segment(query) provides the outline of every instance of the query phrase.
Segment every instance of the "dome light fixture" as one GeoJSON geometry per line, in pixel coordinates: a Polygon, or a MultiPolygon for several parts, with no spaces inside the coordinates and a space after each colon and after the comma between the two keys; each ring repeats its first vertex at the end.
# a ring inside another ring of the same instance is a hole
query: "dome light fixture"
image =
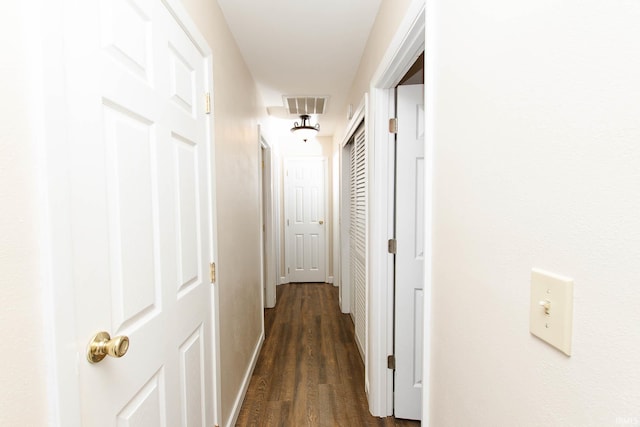
{"type": "Polygon", "coordinates": [[[291,132],[302,139],[305,143],[309,139],[315,137],[319,131],[320,127],[319,123],[314,126],[310,125],[310,116],[306,114],[303,115],[300,115],[301,123],[295,122],[293,127],[291,128],[291,132]]]}

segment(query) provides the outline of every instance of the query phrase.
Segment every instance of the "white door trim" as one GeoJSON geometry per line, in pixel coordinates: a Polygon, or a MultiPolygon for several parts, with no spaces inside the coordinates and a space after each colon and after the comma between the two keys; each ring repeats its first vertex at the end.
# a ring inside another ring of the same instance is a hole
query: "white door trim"
{"type": "MultiPolygon", "coordinates": [[[[387,240],[393,236],[393,164],[392,137],[388,130],[388,119],[394,116],[395,110],[393,89],[422,52],[425,45],[425,0],[413,0],[409,6],[407,12],[375,73],[370,86],[370,118],[367,129],[370,136],[370,195],[369,210],[370,214],[369,231],[369,286],[368,359],[366,363],[365,382],[368,392],[369,410],[375,416],[390,416],[393,412],[393,371],[387,368],[387,356],[393,353],[393,259],[387,249],[387,240]]],[[[426,227],[428,238],[425,242],[427,249],[425,257],[430,260],[431,194],[427,194],[425,199],[427,215],[426,227]]],[[[425,324],[424,376],[423,383],[429,384],[429,331],[429,325],[425,324]]],[[[427,261],[425,292],[425,320],[430,318],[429,302],[431,293],[429,265],[427,261]]],[[[428,426],[428,385],[423,392],[423,422],[428,426]]],[[[432,174],[431,166],[428,162],[425,174],[429,181],[432,174]]]]}
{"type": "Polygon", "coordinates": [[[275,242],[275,227],[274,198],[273,159],[274,157],[271,145],[262,131],[262,127],[258,124],[258,133],[259,137],[258,146],[259,151],[264,148],[265,157],[262,160],[264,164],[259,172],[260,188],[261,219],[260,223],[265,225],[264,233],[260,229],[261,243],[261,248],[265,248],[266,252],[261,260],[267,279],[267,283],[261,284],[265,290],[263,303],[263,307],[272,308],[276,306],[276,292],[277,278],[276,265],[278,259],[275,242]],[[266,186],[267,193],[263,201],[263,190],[266,186]],[[263,175],[269,181],[266,183],[262,183],[263,175]],[[261,240],[264,235],[264,241],[261,240]],[[263,219],[263,211],[265,214],[263,219]]]}
{"type": "MultiPolygon", "coordinates": [[[[330,194],[332,210],[330,214],[332,219],[332,245],[333,251],[332,255],[333,263],[332,271],[333,275],[328,278],[335,287],[340,287],[341,270],[340,253],[340,229],[341,225],[340,216],[340,211],[341,177],[340,158],[341,150],[339,149],[333,152],[331,159],[332,186],[330,194]]],[[[339,290],[339,305],[341,296],[339,290]]]]}
{"type": "Polygon", "coordinates": [[[369,99],[368,94],[365,93],[358,106],[355,110],[351,119],[348,124],[346,128],[345,134],[341,142],[341,147],[345,147],[348,143],[362,121],[365,120],[369,111],[369,99]]]}
{"type": "MultiPolygon", "coordinates": [[[[51,350],[47,374],[49,393],[49,425],[61,427],[81,427],[81,402],[77,369],[78,359],[85,356],[76,352],[75,324],[76,320],[74,310],[69,310],[69,299],[75,292],[72,280],[72,265],[69,181],[67,168],[69,148],[67,133],[68,114],[63,106],[66,99],[65,87],[64,52],[65,16],[74,9],[74,0],[65,0],[61,2],[41,2],[40,31],[42,78],[42,103],[34,102],[36,113],[41,119],[41,139],[45,150],[42,161],[45,169],[40,178],[48,210],[42,214],[43,234],[42,260],[47,267],[47,273],[43,279],[44,294],[43,298],[44,316],[47,322],[45,347],[51,350]]],[[[205,58],[206,76],[205,90],[213,94],[213,66],[212,51],[179,0],[161,0],[205,58]]],[[[221,405],[220,386],[218,299],[217,285],[211,294],[212,334],[212,368],[214,389],[211,396],[215,423],[220,425],[220,409],[221,405]]],[[[209,185],[209,210],[212,236],[216,236],[217,228],[214,169],[210,168],[209,185]]],[[[214,125],[213,110],[207,119],[208,146],[211,166],[215,166],[214,125]]],[[[211,237],[211,262],[217,262],[217,240],[211,237]]]]}
{"type": "MultiPolygon", "coordinates": [[[[349,185],[350,181],[349,152],[347,145],[362,121],[365,121],[366,127],[366,119],[369,110],[368,97],[366,93],[355,111],[348,125],[344,136],[340,144],[339,153],[340,186],[339,203],[340,221],[339,242],[334,242],[334,251],[338,251],[338,257],[340,264],[337,270],[334,262],[334,270],[340,271],[339,284],[339,302],[342,313],[351,313],[351,290],[352,284],[350,278],[350,242],[349,238],[350,218],[350,190],[349,185]]],[[[335,252],[333,257],[336,258],[335,252]]]]}
{"type": "Polygon", "coordinates": [[[425,18],[425,76],[424,80],[425,92],[424,98],[425,118],[425,229],[424,299],[424,310],[423,329],[424,333],[423,358],[422,362],[423,368],[422,422],[426,425],[430,425],[430,383],[431,349],[431,312],[433,244],[433,195],[435,123],[434,108],[436,97],[436,78],[434,74],[436,45],[435,36],[436,32],[435,11],[435,1],[425,0],[427,4],[426,8],[429,12],[425,18]]]}
{"type": "MultiPolygon", "coordinates": [[[[74,295],[71,265],[72,261],[69,201],[69,175],[66,165],[69,149],[66,128],[67,118],[66,109],[60,108],[61,104],[66,104],[64,59],[64,9],[58,2],[40,2],[42,9],[39,25],[35,25],[35,32],[41,27],[42,58],[42,83],[43,105],[38,113],[41,118],[41,134],[45,171],[40,178],[48,211],[42,214],[43,238],[42,260],[47,272],[43,285],[44,294],[43,299],[45,327],[43,346],[51,351],[47,374],[50,417],[48,422],[54,426],[81,427],[80,391],[75,348],[75,310],[69,310],[69,295],[74,295]]],[[[38,83],[34,74],[34,85],[38,83]]]]}
{"type": "Polygon", "coordinates": [[[284,284],[288,282],[286,274],[286,266],[282,267],[286,261],[286,257],[283,250],[284,248],[282,240],[285,225],[283,220],[284,216],[282,202],[284,182],[283,171],[283,160],[277,144],[272,147],[273,196],[274,212],[274,240],[276,253],[275,257],[276,259],[275,272],[277,281],[276,285],[284,284]]]}
{"type": "Polygon", "coordinates": [[[332,242],[332,236],[329,232],[332,226],[332,216],[329,210],[329,192],[332,190],[329,186],[329,160],[328,156],[323,156],[324,162],[324,202],[325,240],[325,283],[332,283],[333,281],[329,275],[329,265],[330,261],[329,256],[329,249],[332,242]]]}

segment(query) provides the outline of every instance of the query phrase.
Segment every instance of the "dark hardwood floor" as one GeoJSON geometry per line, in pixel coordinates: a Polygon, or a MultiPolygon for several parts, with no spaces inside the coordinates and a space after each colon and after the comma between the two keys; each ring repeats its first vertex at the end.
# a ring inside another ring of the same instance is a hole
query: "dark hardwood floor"
{"type": "Polygon", "coordinates": [[[337,288],[330,284],[290,284],[277,286],[277,308],[265,310],[265,322],[266,338],[254,372],[236,426],[419,426],[420,422],[373,417],[369,413],[364,388],[364,367],[355,343],[353,324],[349,316],[341,313],[339,309],[337,288]]]}

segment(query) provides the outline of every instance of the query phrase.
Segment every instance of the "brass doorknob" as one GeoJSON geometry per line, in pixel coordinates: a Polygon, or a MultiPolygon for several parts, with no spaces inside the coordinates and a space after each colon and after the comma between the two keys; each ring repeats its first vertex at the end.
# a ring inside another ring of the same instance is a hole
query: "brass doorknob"
{"type": "Polygon", "coordinates": [[[323,220],[319,220],[319,224],[322,225],[324,224],[324,221],[323,220]]]}
{"type": "Polygon", "coordinates": [[[123,356],[127,353],[129,346],[129,338],[126,336],[117,336],[112,339],[108,332],[99,332],[91,340],[87,348],[87,358],[89,362],[93,364],[101,361],[108,355],[115,358],[119,358],[123,356]]]}

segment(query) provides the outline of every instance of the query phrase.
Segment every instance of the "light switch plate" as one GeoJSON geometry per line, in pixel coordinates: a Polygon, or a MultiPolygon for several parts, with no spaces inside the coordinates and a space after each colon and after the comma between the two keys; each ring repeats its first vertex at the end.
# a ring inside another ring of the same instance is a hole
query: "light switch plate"
{"type": "Polygon", "coordinates": [[[571,355],[573,305],[573,280],[562,276],[536,269],[533,269],[531,275],[530,327],[530,332],[534,335],[560,350],[567,355],[571,355]]]}

